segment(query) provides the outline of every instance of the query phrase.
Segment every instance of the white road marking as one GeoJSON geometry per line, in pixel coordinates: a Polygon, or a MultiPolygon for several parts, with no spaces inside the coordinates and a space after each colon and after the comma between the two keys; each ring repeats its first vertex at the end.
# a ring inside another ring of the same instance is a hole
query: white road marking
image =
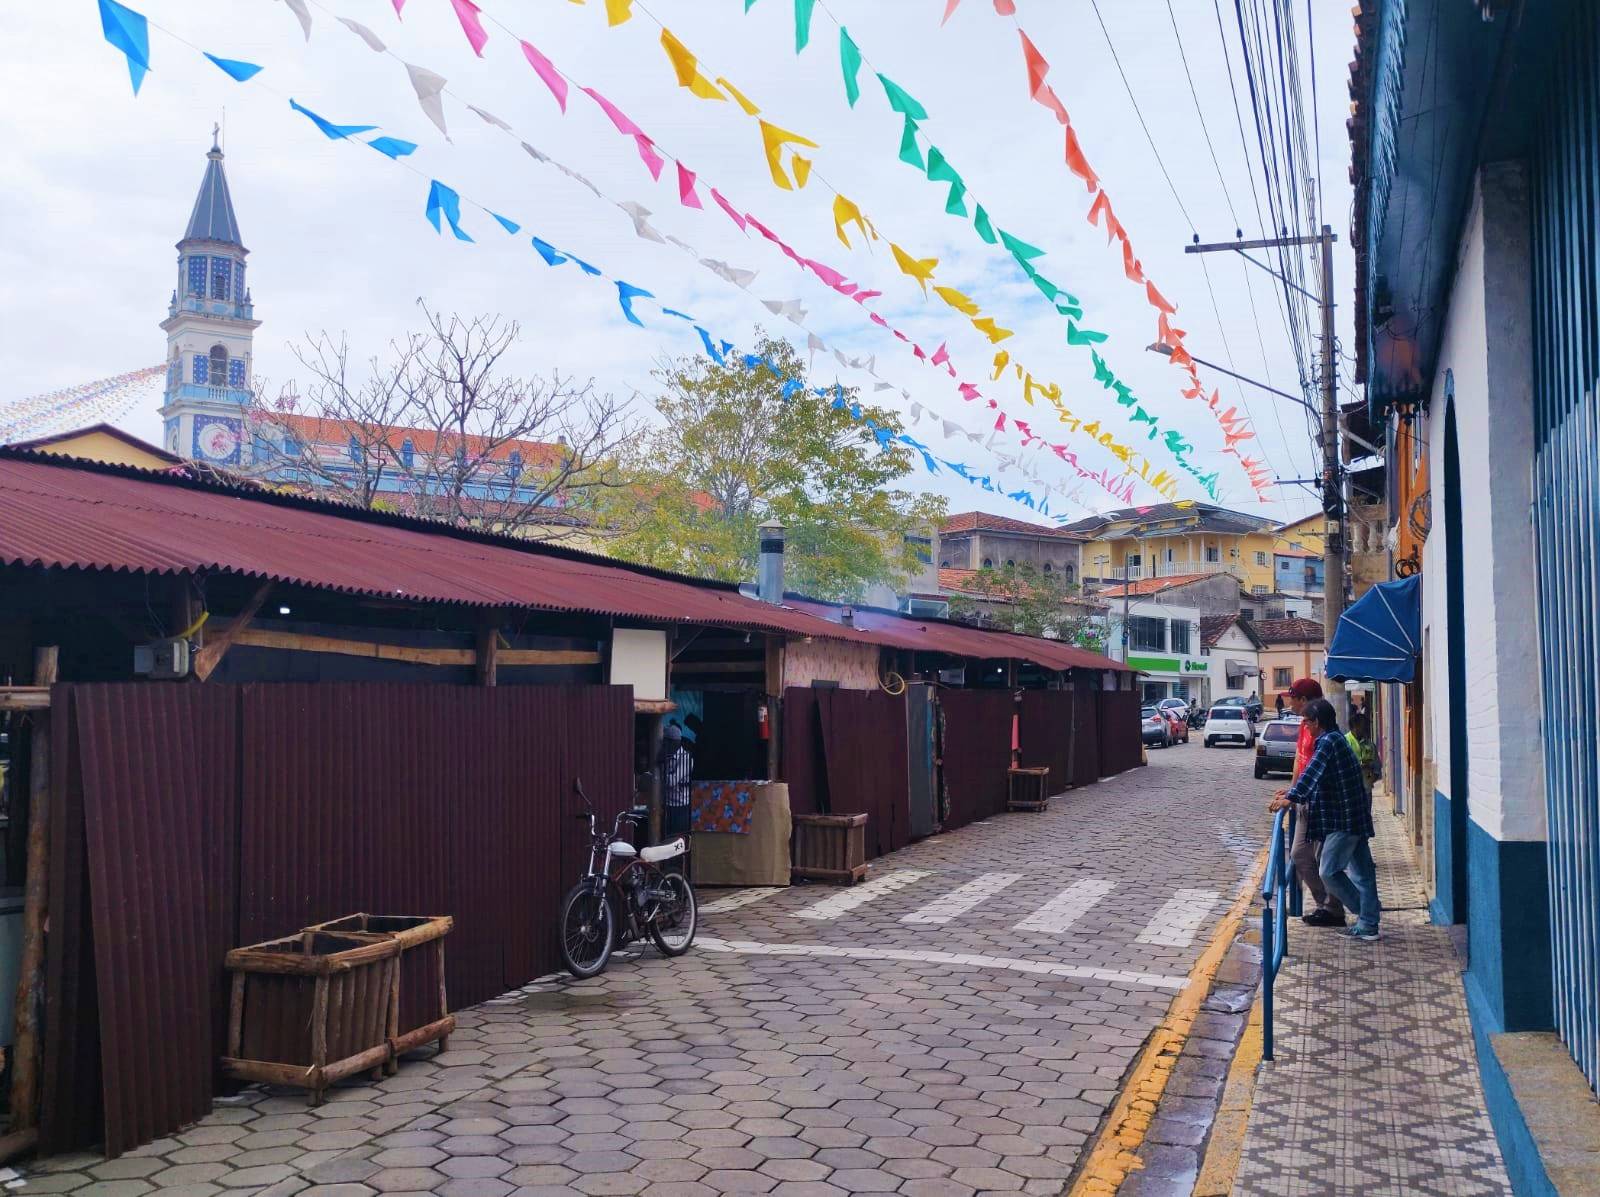
{"type": "Polygon", "coordinates": [[[1022,874],[1006,873],[986,873],[938,898],[916,911],[905,916],[901,921],[910,924],[943,924],[969,911],[1022,878],[1022,874]]]}
{"type": "Polygon", "coordinates": [[[762,887],[737,891],[718,898],[699,907],[699,914],[717,914],[741,908],[753,904],[773,895],[782,892],[785,887],[762,887]]]}
{"type": "Polygon", "coordinates": [[[819,944],[770,944],[748,941],[730,941],[701,936],[695,940],[696,949],[716,953],[788,956],[808,956],[873,961],[904,961],[962,967],[997,969],[1078,980],[1092,980],[1115,984],[1135,984],[1170,990],[1182,989],[1187,980],[1183,977],[1124,970],[1062,964],[1051,961],[1020,959],[977,954],[819,944]]]}
{"type": "Polygon", "coordinates": [[[794,912],[794,917],[816,920],[830,920],[838,918],[856,908],[911,884],[928,875],[924,870],[900,870],[874,878],[859,885],[841,890],[803,910],[794,912]]]}
{"type": "Polygon", "coordinates": [[[1098,878],[1087,878],[1074,883],[1050,901],[1013,927],[1014,930],[1043,932],[1055,934],[1064,932],[1116,886],[1114,882],[1098,878]]]}
{"type": "Polygon", "coordinates": [[[1176,947],[1185,947],[1191,944],[1221,898],[1213,891],[1194,889],[1184,889],[1178,891],[1156,911],[1135,942],[1176,947]]]}

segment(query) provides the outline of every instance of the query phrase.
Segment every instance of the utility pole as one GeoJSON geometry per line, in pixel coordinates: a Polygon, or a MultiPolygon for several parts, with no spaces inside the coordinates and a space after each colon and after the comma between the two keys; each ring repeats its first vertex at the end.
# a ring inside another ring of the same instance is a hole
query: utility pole
{"type": "MultiPolygon", "coordinates": [[[[1326,223],[1316,236],[1291,236],[1185,246],[1186,253],[1238,252],[1246,261],[1271,274],[1285,286],[1303,294],[1319,305],[1321,320],[1320,373],[1320,446],[1322,454],[1321,498],[1326,521],[1324,605],[1324,650],[1329,649],[1344,606],[1347,548],[1344,532],[1345,503],[1339,449],[1332,250],[1336,236],[1326,223]],[[1250,255],[1245,250],[1317,246],[1320,251],[1321,295],[1313,295],[1250,255]]],[[[1343,683],[1323,678],[1324,694],[1336,708],[1341,724],[1347,723],[1347,700],[1343,683]]]]}

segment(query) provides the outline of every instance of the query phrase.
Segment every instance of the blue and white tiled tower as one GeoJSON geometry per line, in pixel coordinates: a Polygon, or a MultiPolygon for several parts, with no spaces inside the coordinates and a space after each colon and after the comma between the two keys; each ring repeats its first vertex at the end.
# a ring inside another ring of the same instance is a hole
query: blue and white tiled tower
{"type": "Polygon", "coordinates": [[[168,373],[161,412],[165,447],[180,456],[215,465],[242,465],[250,459],[247,408],[251,401],[252,334],[257,327],[246,277],[246,260],[223,166],[223,153],[215,139],[184,238],[179,243],[179,276],[166,319],[159,325],[168,335],[168,373]]]}

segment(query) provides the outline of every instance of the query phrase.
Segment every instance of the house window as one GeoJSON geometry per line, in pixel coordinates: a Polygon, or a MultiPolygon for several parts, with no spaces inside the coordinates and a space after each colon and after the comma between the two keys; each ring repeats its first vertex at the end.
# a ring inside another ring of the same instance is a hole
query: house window
{"type": "Polygon", "coordinates": [[[1165,551],[1165,560],[1167,564],[1173,564],[1175,557],[1174,549],[1169,547],[1165,551]]]}
{"type": "Polygon", "coordinates": [[[988,569],[993,567],[993,562],[991,558],[985,557],[982,562],[982,568],[988,569]]]}
{"type": "Polygon", "coordinates": [[[1046,574],[1051,573],[1053,568],[1051,562],[1045,562],[1042,568],[1042,572],[1046,574]]]}
{"type": "Polygon", "coordinates": [[[1070,563],[1065,566],[1065,578],[1067,583],[1072,584],[1075,582],[1075,567],[1070,563]]]}
{"type": "Polygon", "coordinates": [[[1260,584],[1251,586],[1252,594],[1264,596],[1268,593],[1268,588],[1264,585],[1258,585],[1260,584]]]}
{"type": "Polygon", "coordinates": [[[227,385],[228,357],[226,348],[219,343],[211,347],[209,358],[209,382],[211,386],[221,387],[227,385]]]}
{"type": "Polygon", "coordinates": [[[1159,618],[1139,616],[1130,616],[1128,622],[1129,642],[1131,648],[1147,651],[1166,651],[1166,627],[1167,621],[1159,618]]]}
{"type": "Polygon", "coordinates": [[[228,386],[241,389],[245,384],[245,364],[243,359],[231,359],[228,364],[228,386]]]}
{"type": "Polygon", "coordinates": [[[187,286],[186,290],[192,294],[204,297],[206,290],[207,268],[207,259],[202,254],[188,258],[187,286]]]}
{"type": "Polygon", "coordinates": [[[1280,690],[1287,689],[1292,683],[1292,669],[1285,667],[1275,667],[1273,673],[1273,683],[1275,688],[1280,690]]]}
{"type": "Polygon", "coordinates": [[[1265,566],[1268,564],[1267,559],[1267,554],[1263,551],[1257,551],[1255,554],[1255,564],[1258,566],[1265,566]]]}
{"type": "Polygon", "coordinates": [[[193,383],[203,385],[207,382],[209,374],[209,358],[204,354],[194,354],[192,358],[192,366],[191,379],[193,383]]]}
{"type": "Polygon", "coordinates": [[[1220,559],[1220,550],[1218,546],[1207,546],[1204,550],[1204,560],[1209,563],[1217,563],[1220,559]]]}
{"type": "Polygon", "coordinates": [[[1015,566],[1015,561],[1012,559],[1007,559],[1005,562],[1005,567],[1008,569],[1013,569],[1015,566]]]}
{"type": "Polygon", "coordinates": [[[348,455],[350,460],[354,463],[361,463],[364,456],[361,445],[355,435],[352,434],[349,439],[348,446],[348,455]]]}
{"type": "Polygon", "coordinates": [[[215,256],[211,261],[211,282],[210,297],[214,299],[227,300],[231,297],[232,263],[230,259],[215,256]]]}
{"type": "Polygon", "coordinates": [[[245,269],[243,263],[236,263],[234,271],[234,302],[244,303],[246,291],[245,284],[245,269]]]}
{"type": "Polygon", "coordinates": [[[402,444],[400,452],[402,463],[407,470],[411,469],[413,464],[415,451],[413,442],[411,438],[406,438],[402,444]]]}
{"type": "MultiPolygon", "coordinates": [[[[918,536],[906,536],[905,543],[910,546],[917,560],[924,565],[931,563],[931,538],[918,536]]],[[[514,451],[512,457],[515,476],[521,476],[521,453],[514,451]]]]}
{"type": "Polygon", "coordinates": [[[1190,624],[1185,620],[1173,619],[1171,623],[1171,651],[1178,654],[1188,654],[1190,650],[1190,624]]]}

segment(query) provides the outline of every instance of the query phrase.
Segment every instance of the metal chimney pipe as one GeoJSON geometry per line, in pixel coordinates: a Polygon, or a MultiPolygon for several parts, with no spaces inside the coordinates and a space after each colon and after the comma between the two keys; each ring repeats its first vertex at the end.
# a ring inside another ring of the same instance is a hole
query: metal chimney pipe
{"type": "Polygon", "coordinates": [[[784,555],[785,549],[785,528],[780,521],[773,519],[759,525],[758,597],[762,601],[781,606],[784,597],[785,585],[784,555]]]}

